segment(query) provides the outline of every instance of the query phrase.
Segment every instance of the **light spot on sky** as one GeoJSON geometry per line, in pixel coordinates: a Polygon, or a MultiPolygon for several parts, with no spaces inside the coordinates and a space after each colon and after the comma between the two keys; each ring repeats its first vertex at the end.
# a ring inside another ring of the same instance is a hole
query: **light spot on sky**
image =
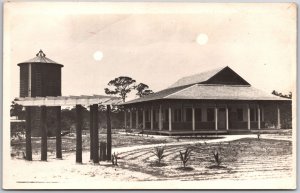
{"type": "Polygon", "coordinates": [[[208,36],[204,33],[202,33],[198,35],[196,40],[199,45],[203,45],[207,44],[208,40],[208,36]]]}
{"type": "Polygon", "coordinates": [[[103,53],[100,51],[96,51],[93,56],[94,60],[99,61],[101,61],[103,57],[103,53]]]}

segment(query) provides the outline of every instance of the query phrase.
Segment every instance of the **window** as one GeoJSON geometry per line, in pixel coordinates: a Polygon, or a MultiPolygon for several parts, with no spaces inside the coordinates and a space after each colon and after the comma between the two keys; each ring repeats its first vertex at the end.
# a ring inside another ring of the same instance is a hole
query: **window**
{"type": "Polygon", "coordinates": [[[174,112],[174,121],[177,122],[181,122],[182,118],[181,120],[181,109],[175,109],[174,112]]]}
{"type": "Polygon", "coordinates": [[[254,113],[254,109],[250,109],[250,121],[254,121],[254,116],[255,118],[254,113]]]}
{"type": "Polygon", "coordinates": [[[169,122],[169,113],[168,109],[165,109],[164,112],[165,122],[169,122]]]}
{"type": "Polygon", "coordinates": [[[191,122],[192,120],[192,108],[186,108],[185,110],[186,116],[186,120],[187,122],[191,122]]]}
{"type": "Polygon", "coordinates": [[[243,109],[237,109],[237,120],[239,121],[243,121],[243,109]]]}
{"type": "Polygon", "coordinates": [[[214,113],[214,109],[212,108],[208,108],[207,111],[207,121],[214,121],[214,115],[215,117],[214,113]]]}
{"type": "Polygon", "coordinates": [[[202,112],[200,108],[196,108],[195,111],[195,121],[197,121],[201,122],[202,120],[202,112]]]}

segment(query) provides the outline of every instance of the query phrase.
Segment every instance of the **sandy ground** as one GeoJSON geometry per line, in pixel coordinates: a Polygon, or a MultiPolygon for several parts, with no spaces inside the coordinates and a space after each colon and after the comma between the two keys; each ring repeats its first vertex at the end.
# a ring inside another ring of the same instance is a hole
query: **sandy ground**
{"type": "MultiPolygon", "coordinates": [[[[254,165],[249,165],[249,159],[255,159],[255,156],[247,157],[248,160],[240,160],[238,168],[233,174],[220,170],[207,175],[201,177],[203,171],[195,170],[187,176],[181,172],[169,178],[162,177],[162,175],[155,175],[142,168],[134,168],[130,161],[127,162],[124,155],[128,155],[132,154],[130,160],[138,160],[142,158],[145,151],[158,146],[166,145],[166,143],[157,143],[159,144],[140,145],[125,147],[113,148],[112,152],[118,153],[122,159],[120,159],[120,166],[114,166],[109,162],[102,162],[98,165],[92,164],[89,160],[89,151],[83,151],[83,164],[75,164],[75,152],[63,153],[63,159],[59,160],[55,159],[55,153],[48,153],[49,158],[47,162],[37,161],[28,162],[22,159],[13,158],[8,162],[12,168],[5,177],[5,182],[4,187],[27,188],[41,187],[44,188],[115,188],[119,189],[124,188],[161,188],[161,184],[169,188],[219,188],[225,188],[229,185],[225,182],[233,180],[236,182],[243,184],[247,181],[248,183],[239,188],[246,188],[254,182],[255,188],[263,188],[268,186],[264,182],[270,181],[271,185],[280,179],[280,183],[275,184],[271,187],[283,187],[292,181],[290,169],[282,168],[282,163],[291,163],[292,159],[291,155],[286,155],[282,156],[274,162],[271,161],[272,157],[266,157],[266,162],[254,165]],[[274,172],[266,174],[262,168],[273,166],[274,172]],[[179,187],[175,180],[188,180],[179,187]],[[240,173],[243,173],[244,181],[239,181],[240,173]],[[194,181],[193,186],[188,186],[189,181],[194,181]],[[197,173],[197,177],[193,176],[193,173],[197,173]],[[264,178],[257,178],[257,176],[264,176],[264,178]],[[218,187],[212,185],[219,183],[218,187]],[[209,179],[206,183],[203,179],[209,179]],[[135,155],[137,159],[132,159],[135,155]],[[163,179],[166,183],[162,184],[163,179]],[[255,172],[246,172],[248,171],[257,171],[255,172]]],[[[180,141],[167,143],[168,147],[173,148],[186,145],[193,145],[199,143],[213,144],[224,143],[245,138],[257,138],[257,135],[228,135],[223,138],[197,141],[180,141]]],[[[262,135],[261,138],[291,141],[290,136],[262,135]]],[[[33,160],[40,160],[40,155],[34,154],[33,160]]],[[[136,167],[149,167],[141,164],[136,167]]]]}

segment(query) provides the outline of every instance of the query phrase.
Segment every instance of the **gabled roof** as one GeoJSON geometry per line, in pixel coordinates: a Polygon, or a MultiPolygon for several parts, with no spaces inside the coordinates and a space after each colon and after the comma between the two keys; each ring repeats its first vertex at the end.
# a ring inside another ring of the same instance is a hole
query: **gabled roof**
{"type": "Polygon", "coordinates": [[[215,100],[276,100],[274,101],[291,100],[273,95],[271,93],[267,93],[251,86],[248,82],[241,77],[230,68],[227,66],[221,68],[182,78],[170,87],[166,89],[160,91],[149,95],[123,103],[123,105],[164,99],[192,99],[215,100]],[[241,84],[227,84],[228,82],[224,84],[217,84],[216,82],[220,81],[220,77],[224,76],[227,77],[234,77],[234,81],[235,81],[241,84]],[[207,84],[212,83],[214,84],[207,84]]]}
{"type": "Polygon", "coordinates": [[[62,67],[64,66],[46,57],[46,53],[45,55],[41,49],[36,55],[37,56],[31,59],[26,61],[18,64],[19,67],[20,65],[21,64],[36,63],[44,63],[55,64],[60,66],[62,67]]]}

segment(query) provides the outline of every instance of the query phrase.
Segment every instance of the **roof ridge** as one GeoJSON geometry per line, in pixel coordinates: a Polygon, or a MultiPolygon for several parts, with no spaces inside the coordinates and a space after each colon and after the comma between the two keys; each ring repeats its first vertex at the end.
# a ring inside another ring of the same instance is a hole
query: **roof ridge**
{"type": "Polygon", "coordinates": [[[197,86],[197,84],[193,84],[191,85],[186,87],[180,90],[168,95],[162,98],[166,98],[173,95],[183,91],[192,87],[197,86]]]}

